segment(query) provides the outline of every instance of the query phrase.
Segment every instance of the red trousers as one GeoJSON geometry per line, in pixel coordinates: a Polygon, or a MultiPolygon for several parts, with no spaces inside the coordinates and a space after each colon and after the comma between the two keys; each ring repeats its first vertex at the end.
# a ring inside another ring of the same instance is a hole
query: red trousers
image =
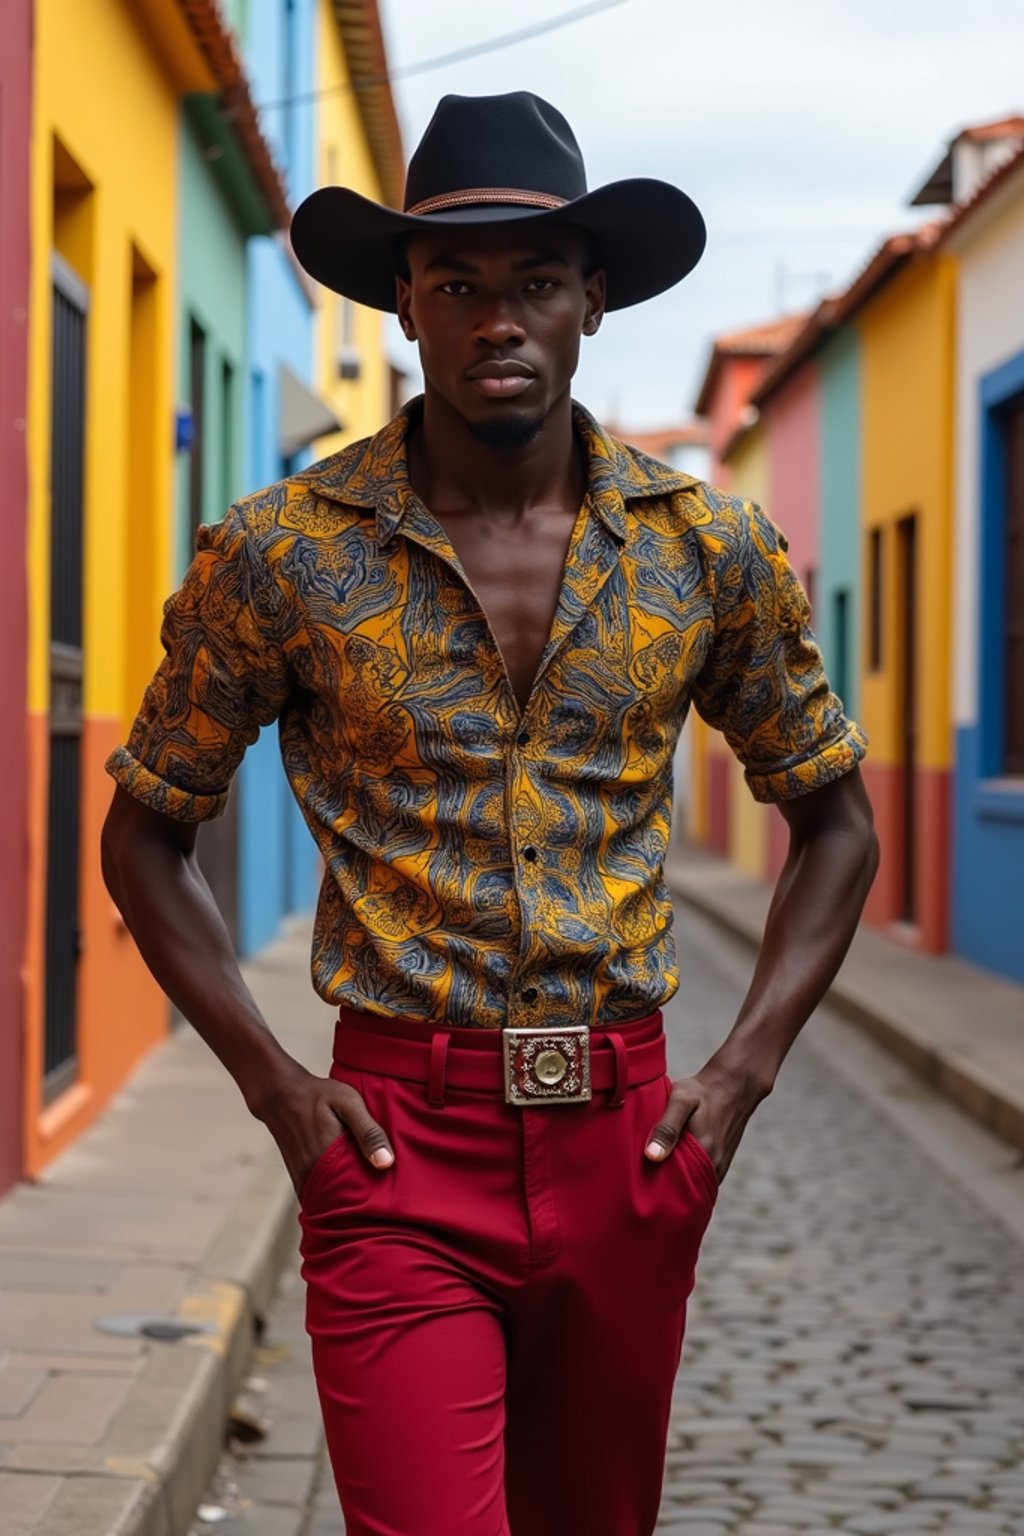
{"type": "Polygon", "coordinates": [[[689,1131],[662,1164],[644,1157],[645,1142],[669,1099],[661,1014],[591,1032],[593,1060],[618,1076],[585,1103],[508,1105],[500,1087],[451,1087],[461,1063],[479,1069],[482,1051],[501,1059],[501,1032],[374,1020],[344,1009],[336,1027],[331,1077],[354,1084],[390,1138],[397,1158],[390,1169],[375,1170],[347,1131],[329,1145],[303,1183],[299,1214],[307,1328],[330,1457],[349,1536],[651,1536],[659,1509],[672,1396],[700,1244],[717,1200],[717,1180],[709,1153],[689,1131]]]}

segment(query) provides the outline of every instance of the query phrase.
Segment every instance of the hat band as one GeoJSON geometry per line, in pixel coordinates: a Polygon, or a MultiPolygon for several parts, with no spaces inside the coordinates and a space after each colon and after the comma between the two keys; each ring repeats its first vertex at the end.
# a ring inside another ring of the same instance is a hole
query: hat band
{"type": "Polygon", "coordinates": [[[404,210],[408,215],[420,215],[473,204],[488,203],[508,204],[547,209],[552,209],[565,206],[569,200],[552,194],[519,189],[499,188],[475,188],[435,196],[421,201],[404,210]]]}

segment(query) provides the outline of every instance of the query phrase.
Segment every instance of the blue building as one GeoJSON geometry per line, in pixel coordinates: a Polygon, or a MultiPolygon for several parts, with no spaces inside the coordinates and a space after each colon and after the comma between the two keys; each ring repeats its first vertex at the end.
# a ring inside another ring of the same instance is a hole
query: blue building
{"type": "Polygon", "coordinates": [[[953,825],[952,933],[954,949],[972,961],[1024,983],[1024,507],[1024,309],[1020,279],[1024,261],[1024,118],[1009,122],[1006,143],[988,140],[987,178],[979,191],[968,178],[976,172],[968,133],[956,139],[944,164],[953,198],[962,205],[945,230],[942,242],[957,260],[957,316],[954,443],[954,718],[956,726],[953,825]]]}
{"type": "MultiPolygon", "coordinates": [[[[243,467],[247,490],[260,488],[306,465],[314,456],[309,445],[339,424],[313,390],[316,294],[291,254],[286,234],[251,237],[246,250],[247,327],[243,467]]],[[[238,777],[239,953],[250,954],[275,937],[286,914],[312,910],[319,881],[318,854],[281,767],[275,726],[264,730],[244,758],[238,777]]],[[[239,38],[260,118],[293,208],[313,187],[315,157],[315,56],[316,0],[234,0],[227,9],[239,38]]]]}

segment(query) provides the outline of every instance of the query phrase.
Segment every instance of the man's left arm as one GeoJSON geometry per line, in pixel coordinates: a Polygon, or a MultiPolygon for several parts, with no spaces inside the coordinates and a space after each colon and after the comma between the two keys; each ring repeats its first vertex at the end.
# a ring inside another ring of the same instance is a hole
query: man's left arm
{"type": "Polygon", "coordinates": [[[869,803],[858,768],[806,795],[778,803],[790,831],[789,852],[774,891],[751,984],[730,1034],[695,1076],[677,1080],[664,1117],[650,1137],[662,1156],[673,1147],[685,1126],[704,1143],[722,1179],[731,1161],[749,1117],[772,1089],[786,1054],[832,983],[852,940],[878,864],[878,846],[869,803]]]}
{"type": "Polygon", "coordinates": [[[821,652],[810,626],[810,603],[787,557],[787,543],[778,528],[756,503],[730,501],[699,531],[715,619],[714,637],[693,688],[693,703],[708,724],[722,731],[744,768],[747,783],[756,800],[777,805],[790,830],[789,852],[775,888],[751,985],[729,1036],[694,1077],[677,1080],[663,1119],[649,1134],[647,1154],[656,1160],[674,1146],[685,1126],[702,1141],[723,1177],[754,1108],[771,1092],[786,1053],[828,989],[851,942],[879,860],[870,806],[858,767],[867,739],[827,683],[821,652]]]}

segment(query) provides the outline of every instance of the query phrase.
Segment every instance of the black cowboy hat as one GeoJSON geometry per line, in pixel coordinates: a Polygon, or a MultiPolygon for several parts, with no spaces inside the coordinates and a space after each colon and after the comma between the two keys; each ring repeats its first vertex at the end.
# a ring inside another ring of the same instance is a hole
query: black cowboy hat
{"type": "Polygon", "coordinates": [[[403,212],[376,203],[347,188],[332,186],[316,190],[297,207],[290,229],[293,248],[304,269],[324,286],[375,309],[396,310],[395,277],[402,265],[402,238],[416,231],[460,225],[537,225],[568,222],[590,233],[607,279],[607,310],[622,309],[660,293],[686,276],[698,262],[706,244],[705,222],[694,202],[681,190],[660,180],[639,178],[617,181],[588,193],[582,154],[568,122],[553,106],[527,91],[491,96],[443,96],[409,164],[403,212]]]}

